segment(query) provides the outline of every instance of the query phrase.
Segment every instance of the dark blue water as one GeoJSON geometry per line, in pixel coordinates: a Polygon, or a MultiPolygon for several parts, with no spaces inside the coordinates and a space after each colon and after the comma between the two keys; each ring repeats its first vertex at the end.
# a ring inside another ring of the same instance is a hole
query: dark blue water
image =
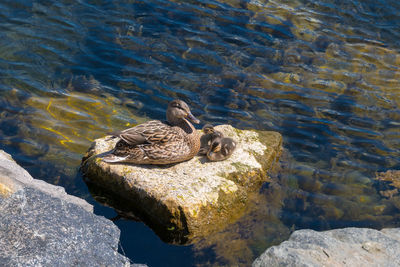
{"type": "Polygon", "coordinates": [[[286,239],[292,230],[306,228],[320,230],[351,226],[382,228],[400,226],[400,197],[387,198],[381,195],[375,177],[377,172],[400,168],[400,2],[392,0],[372,1],[238,1],[20,1],[0,2],[0,148],[9,153],[36,178],[65,187],[68,192],[86,199],[95,206],[95,213],[111,218],[116,215],[112,209],[96,204],[78,172],[80,160],[92,141],[110,131],[125,128],[148,119],[163,119],[168,101],[178,97],[189,103],[195,115],[205,123],[229,123],[236,127],[278,131],[283,134],[285,150],[279,170],[273,174],[273,180],[263,186],[246,215],[227,229],[192,246],[176,246],[164,243],[148,228],[140,222],[121,220],[115,222],[121,230],[121,250],[134,261],[156,266],[248,265],[265,249],[286,239]]]}

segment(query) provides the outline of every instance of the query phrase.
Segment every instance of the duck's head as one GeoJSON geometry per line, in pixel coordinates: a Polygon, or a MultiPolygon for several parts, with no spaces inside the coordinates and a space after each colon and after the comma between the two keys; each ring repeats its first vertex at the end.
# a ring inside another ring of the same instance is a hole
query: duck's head
{"type": "Polygon", "coordinates": [[[209,151],[213,153],[217,153],[221,151],[221,146],[222,146],[221,142],[222,138],[215,138],[212,143],[210,147],[210,150],[209,151]]]}
{"type": "Polygon", "coordinates": [[[204,133],[205,134],[211,134],[215,132],[215,131],[214,127],[210,124],[207,124],[203,126],[202,130],[204,133]]]}
{"type": "Polygon", "coordinates": [[[167,111],[167,121],[172,124],[176,124],[183,119],[187,119],[196,124],[200,123],[200,122],[196,117],[195,118],[191,112],[189,107],[184,101],[180,100],[174,100],[169,103],[167,111]]]}
{"type": "Polygon", "coordinates": [[[223,135],[220,131],[216,131],[214,127],[210,124],[207,124],[203,126],[202,130],[206,136],[207,134],[211,143],[214,139],[218,138],[222,138],[223,136],[223,135]]]}

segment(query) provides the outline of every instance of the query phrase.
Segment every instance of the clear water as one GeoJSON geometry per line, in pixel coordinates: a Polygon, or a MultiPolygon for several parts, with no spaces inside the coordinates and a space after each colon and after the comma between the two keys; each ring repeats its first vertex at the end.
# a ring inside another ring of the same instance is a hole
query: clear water
{"type": "Polygon", "coordinates": [[[174,98],[181,98],[189,103],[195,115],[205,123],[229,123],[236,127],[279,131],[284,137],[285,152],[279,169],[259,191],[245,216],[227,229],[191,246],[177,246],[164,243],[148,228],[140,222],[121,220],[115,222],[121,230],[121,251],[134,261],[156,266],[247,266],[265,249],[286,239],[294,229],[310,228],[320,230],[351,226],[380,228],[400,226],[400,199],[381,197],[375,178],[376,172],[400,168],[400,2],[393,0],[371,1],[336,1],[330,0],[308,1],[233,1],[151,1],[29,1],[22,0],[0,2],[0,148],[9,153],[36,178],[64,186],[69,193],[85,198],[95,206],[95,213],[112,219],[116,212],[95,203],[78,171],[80,160],[92,141],[110,131],[125,128],[148,119],[163,119],[167,102],[174,98]]]}

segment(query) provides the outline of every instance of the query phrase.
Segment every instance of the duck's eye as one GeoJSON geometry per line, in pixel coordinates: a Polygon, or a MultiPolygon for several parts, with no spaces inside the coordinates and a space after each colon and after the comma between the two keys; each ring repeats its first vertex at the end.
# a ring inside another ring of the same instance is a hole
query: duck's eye
{"type": "Polygon", "coordinates": [[[172,107],[179,109],[184,110],[184,109],[180,104],[176,103],[177,104],[172,105],[172,107]]]}

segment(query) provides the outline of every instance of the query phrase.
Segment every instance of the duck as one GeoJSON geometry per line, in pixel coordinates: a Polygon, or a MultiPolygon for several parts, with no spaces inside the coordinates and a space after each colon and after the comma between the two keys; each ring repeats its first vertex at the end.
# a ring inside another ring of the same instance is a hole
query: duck
{"type": "Polygon", "coordinates": [[[202,130],[204,134],[203,134],[200,139],[201,145],[201,147],[198,154],[201,155],[206,155],[210,148],[210,146],[213,140],[219,137],[223,138],[223,134],[219,131],[216,131],[214,127],[210,124],[207,124],[203,126],[202,130]]]}
{"type": "Polygon", "coordinates": [[[211,124],[207,124],[203,126],[202,131],[205,133],[201,137],[201,147],[198,155],[206,155],[210,161],[220,161],[225,160],[230,157],[236,148],[237,144],[236,141],[231,138],[225,137],[223,135],[220,131],[215,130],[215,128],[211,124]]]}
{"type": "Polygon", "coordinates": [[[192,114],[188,105],[182,100],[176,99],[168,103],[166,114],[166,122],[155,120],[149,121],[131,128],[122,131],[111,133],[113,138],[117,137],[120,138],[111,152],[102,157],[104,162],[111,163],[155,164],[160,165],[169,164],[182,162],[190,159],[197,155],[200,149],[200,136],[192,123],[197,124],[201,122],[192,114]]]}
{"type": "Polygon", "coordinates": [[[225,160],[230,157],[236,148],[237,144],[236,141],[231,138],[225,137],[217,137],[215,138],[214,138],[207,153],[207,158],[211,161],[220,161],[225,160]]]}

